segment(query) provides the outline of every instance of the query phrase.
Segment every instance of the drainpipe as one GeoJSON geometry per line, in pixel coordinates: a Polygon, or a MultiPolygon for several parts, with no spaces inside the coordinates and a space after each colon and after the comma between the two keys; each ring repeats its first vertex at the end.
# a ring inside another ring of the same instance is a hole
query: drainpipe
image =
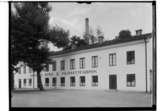
{"type": "Polygon", "coordinates": [[[146,94],[148,92],[147,85],[147,39],[144,39],[145,45],[145,72],[146,76],[145,74],[146,78],[146,94]]]}

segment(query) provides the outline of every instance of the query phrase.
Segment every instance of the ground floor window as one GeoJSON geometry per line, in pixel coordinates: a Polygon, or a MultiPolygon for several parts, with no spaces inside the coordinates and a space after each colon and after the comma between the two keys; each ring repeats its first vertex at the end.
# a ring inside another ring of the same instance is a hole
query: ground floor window
{"type": "Polygon", "coordinates": [[[70,77],[70,86],[75,86],[75,77],[73,76],[74,77],[70,77]]]}
{"type": "Polygon", "coordinates": [[[92,86],[98,86],[98,76],[92,76],[92,86]]]}
{"type": "Polygon", "coordinates": [[[53,78],[52,81],[52,86],[56,86],[56,78],[53,78]]]}
{"type": "Polygon", "coordinates": [[[33,85],[32,84],[32,79],[30,77],[29,82],[29,86],[33,85]]]}
{"type": "Polygon", "coordinates": [[[24,79],[24,86],[26,86],[26,79],[24,79]]]}
{"type": "Polygon", "coordinates": [[[85,76],[80,76],[80,86],[85,86],[85,76]]]}
{"type": "Polygon", "coordinates": [[[61,77],[61,86],[65,86],[65,77],[61,77]]]}
{"type": "Polygon", "coordinates": [[[47,86],[48,88],[49,84],[49,78],[45,78],[45,86],[47,86]]]}
{"type": "Polygon", "coordinates": [[[127,87],[135,87],[136,85],[135,74],[127,74],[127,87]]]}

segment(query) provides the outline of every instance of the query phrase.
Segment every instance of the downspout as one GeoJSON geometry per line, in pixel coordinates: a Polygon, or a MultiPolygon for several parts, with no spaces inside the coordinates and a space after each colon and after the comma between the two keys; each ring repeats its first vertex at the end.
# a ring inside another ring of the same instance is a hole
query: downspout
{"type": "Polygon", "coordinates": [[[146,76],[145,74],[146,78],[146,94],[148,92],[147,87],[147,83],[148,85],[147,80],[147,41],[148,40],[144,39],[145,45],[145,72],[146,76]]]}

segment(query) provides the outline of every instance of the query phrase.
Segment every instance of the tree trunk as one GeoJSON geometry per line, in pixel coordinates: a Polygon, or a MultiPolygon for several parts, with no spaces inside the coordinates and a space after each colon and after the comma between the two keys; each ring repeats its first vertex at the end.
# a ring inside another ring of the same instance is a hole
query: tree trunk
{"type": "Polygon", "coordinates": [[[9,75],[9,79],[10,83],[9,81],[11,90],[12,92],[14,89],[14,74],[12,69],[10,65],[9,75]]]}
{"type": "Polygon", "coordinates": [[[39,89],[40,90],[44,90],[41,79],[41,77],[40,72],[42,71],[37,71],[37,86],[39,89]]]}

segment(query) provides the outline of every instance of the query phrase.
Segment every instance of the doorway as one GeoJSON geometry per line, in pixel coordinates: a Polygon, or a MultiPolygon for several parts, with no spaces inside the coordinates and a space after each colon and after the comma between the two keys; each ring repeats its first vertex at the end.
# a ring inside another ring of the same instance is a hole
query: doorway
{"type": "Polygon", "coordinates": [[[109,75],[109,89],[113,89],[116,90],[117,88],[117,76],[115,75],[109,75]]]}
{"type": "Polygon", "coordinates": [[[19,88],[21,88],[21,79],[19,79],[19,88]]]}

